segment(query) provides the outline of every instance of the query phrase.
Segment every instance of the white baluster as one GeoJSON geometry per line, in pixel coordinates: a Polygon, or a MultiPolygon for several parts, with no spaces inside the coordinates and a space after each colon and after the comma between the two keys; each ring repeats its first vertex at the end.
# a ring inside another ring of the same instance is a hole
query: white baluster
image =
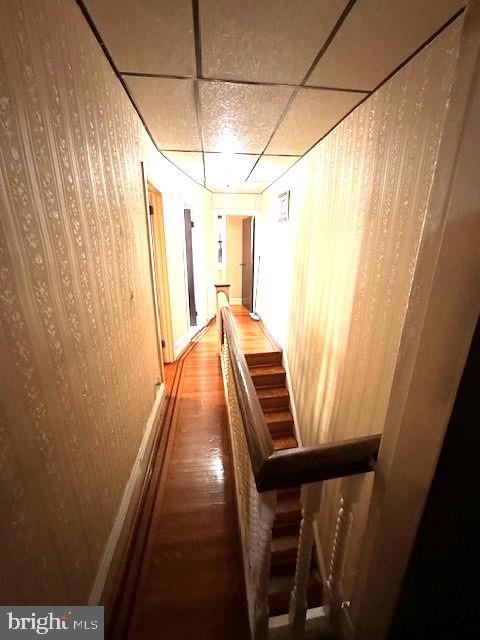
{"type": "Polygon", "coordinates": [[[348,552],[348,544],[353,521],[353,511],[355,503],[358,501],[363,477],[361,476],[344,477],[341,482],[340,491],[341,495],[330,560],[327,584],[330,611],[330,615],[336,618],[333,624],[338,624],[338,617],[343,609],[348,609],[350,603],[344,600],[342,584],[345,564],[348,552]]]}
{"type": "Polygon", "coordinates": [[[276,490],[258,495],[258,523],[257,528],[258,532],[256,558],[256,579],[255,602],[255,625],[254,640],[268,640],[268,621],[269,617],[268,604],[268,589],[270,573],[272,529],[276,510],[277,494],[276,490]]]}
{"type": "Polygon", "coordinates": [[[227,337],[224,335],[221,360],[227,404],[237,500],[237,505],[247,591],[247,598],[251,631],[254,640],[268,640],[268,585],[271,550],[271,535],[276,503],[276,492],[258,494],[252,472],[242,419],[237,397],[227,337]]]}
{"type": "Polygon", "coordinates": [[[304,634],[307,606],[307,595],[310,573],[314,534],[313,524],[320,507],[321,483],[302,486],[302,518],[300,528],[296,567],[293,589],[291,593],[289,615],[290,629],[292,640],[300,640],[304,634]]]}

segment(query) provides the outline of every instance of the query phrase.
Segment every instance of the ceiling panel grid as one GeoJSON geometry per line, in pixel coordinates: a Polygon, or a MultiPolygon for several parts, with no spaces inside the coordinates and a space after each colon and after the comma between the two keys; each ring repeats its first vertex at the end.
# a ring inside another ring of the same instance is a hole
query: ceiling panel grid
{"type": "Polygon", "coordinates": [[[183,171],[212,191],[223,192],[260,193],[279,177],[448,23],[464,6],[463,0],[250,0],[136,0],[76,0],[90,21],[99,41],[147,127],[158,149],[183,171]]]}

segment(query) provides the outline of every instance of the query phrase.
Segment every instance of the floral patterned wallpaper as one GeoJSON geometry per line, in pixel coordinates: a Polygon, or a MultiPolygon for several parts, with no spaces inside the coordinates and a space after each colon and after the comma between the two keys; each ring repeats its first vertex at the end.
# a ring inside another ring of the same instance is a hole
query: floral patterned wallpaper
{"type": "MultiPolygon", "coordinates": [[[[262,267],[259,288],[259,314],[286,348],[299,426],[304,444],[333,441],[382,432],[420,241],[424,228],[435,169],[457,61],[463,19],[462,15],[341,123],[263,195],[262,214],[257,220],[262,267]],[[290,189],[290,222],[278,224],[278,195],[290,189]]],[[[330,571],[345,600],[353,598],[357,562],[362,550],[362,533],[369,502],[371,475],[360,488],[349,480],[325,482],[319,521],[327,577],[330,571]],[[346,558],[334,558],[343,535],[349,537],[346,558]]]]}
{"type": "Polygon", "coordinates": [[[8,604],[80,604],[86,602],[149,416],[160,379],[153,306],[141,166],[141,160],[164,167],[74,0],[7,0],[0,3],[0,250],[0,516],[0,602],[8,604]]]}

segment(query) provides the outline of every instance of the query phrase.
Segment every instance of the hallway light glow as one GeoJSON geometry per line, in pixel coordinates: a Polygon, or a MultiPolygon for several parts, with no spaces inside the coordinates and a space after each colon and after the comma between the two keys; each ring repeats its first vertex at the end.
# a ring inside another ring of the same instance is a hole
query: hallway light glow
{"type": "Polygon", "coordinates": [[[248,156],[237,154],[230,150],[216,154],[208,154],[207,167],[207,181],[213,184],[220,185],[224,188],[231,190],[243,184],[251,169],[252,165],[252,161],[248,156]]]}

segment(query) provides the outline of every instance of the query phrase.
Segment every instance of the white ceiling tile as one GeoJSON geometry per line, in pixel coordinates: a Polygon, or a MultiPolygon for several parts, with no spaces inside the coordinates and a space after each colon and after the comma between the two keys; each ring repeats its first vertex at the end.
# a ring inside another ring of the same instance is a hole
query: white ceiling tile
{"type": "Polygon", "coordinates": [[[206,182],[207,186],[214,185],[216,190],[220,190],[226,192],[230,189],[235,189],[243,184],[253,167],[259,156],[255,155],[230,154],[218,153],[205,153],[205,166],[206,182]]]}
{"type": "Polygon", "coordinates": [[[205,182],[205,187],[214,193],[239,193],[239,187],[236,186],[231,188],[226,186],[221,183],[209,182],[205,182]]]}
{"type": "Polygon", "coordinates": [[[285,117],[266,150],[266,154],[289,154],[302,155],[320,138],[324,135],[363,98],[365,94],[348,92],[313,89],[300,89],[285,117]]]}
{"type": "Polygon", "coordinates": [[[198,182],[203,183],[204,181],[204,170],[202,154],[203,153],[199,152],[163,151],[163,154],[177,166],[191,177],[198,182]]]}
{"type": "Polygon", "coordinates": [[[292,93],[292,88],[285,86],[263,86],[200,81],[201,115],[204,143],[206,151],[240,152],[257,154],[262,152],[280,116],[292,93]]]}
{"type": "Polygon", "coordinates": [[[459,9],[465,4],[465,0],[361,0],[356,3],[308,80],[307,85],[360,89],[373,89],[437,30],[459,9]]]}
{"type": "Polygon", "coordinates": [[[202,149],[198,128],[192,80],[167,79],[163,78],[149,78],[134,76],[126,76],[124,79],[157,144],[160,149],[198,151],[202,149]]]}
{"type": "Polygon", "coordinates": [[[238,190],[238,193],[243,193],[245,194],[250,193],[255,194],[262,193],[271,183],[271,181],[265,182],[260,182],[247,180],[238,190]]]}
{"type": "Polygon", "coordinates": [[[171,75],[193,76],[196,70],[193,28],[192,5],[191,0],[138,0],[131,2],[124,0],[84,0],[87,8],[118,69],[122,72],[135,72],[171,75]]]}
{"type": "Polygon", "coordinates": [[[275,180],[279,177],[298,160],[300,156],[270,156],[266,155],[261,157],[254,169],[249,178],[249,182],[271,182],[275,180]]]}
{"type": "Polygon", "coordinates": [[[325,0],[321,2],[313,0],[276,0],[272,2],[253,0],[203,0],[200,4],[200,19],[202,39],[203,76],[223,79],[298,84],[303,78],[346,5],[347,0],[325,0]]]}

